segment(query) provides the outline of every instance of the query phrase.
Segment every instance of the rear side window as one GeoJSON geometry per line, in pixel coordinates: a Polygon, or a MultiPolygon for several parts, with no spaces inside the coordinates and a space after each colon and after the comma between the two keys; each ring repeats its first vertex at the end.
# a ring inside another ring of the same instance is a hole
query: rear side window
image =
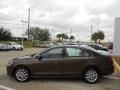
{"type": "Polygon", "coordinates": [[[79,48],[66,48],[66,56],[69,57],[87,57],[91,56],[91,54],[79,48]]]}

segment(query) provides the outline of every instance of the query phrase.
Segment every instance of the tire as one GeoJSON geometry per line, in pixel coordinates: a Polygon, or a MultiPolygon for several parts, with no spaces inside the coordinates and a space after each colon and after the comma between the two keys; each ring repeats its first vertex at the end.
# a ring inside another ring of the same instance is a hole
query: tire
{"type": "Polygon", "coordinates": [[[23,51],[23,48],[19,49],[22,51],[23,51]]]}
{"type": "Polygon", "coordinates": [[[27,68],[23,67],[19,67],[17,68],[16,69],[14,73],[14,76],[16,80],[16,81],[21,82],[25,82],[31,79],[30,69],[29,71],[27,68]]]}
{"type": "Polygon", "coordinates": [[[90,84],[93,84],[97,82],[99,78],[99,74],[97,70],[94,68],[88,68],[90,69],[86,69],[83,74],[82,76],[83,76],[84,81],[90,84]]]}
{"type": "Polygon", "coordinates": [[[13,50],[16,51],[16,49],[17,48],[13,47],[13,50]]]}

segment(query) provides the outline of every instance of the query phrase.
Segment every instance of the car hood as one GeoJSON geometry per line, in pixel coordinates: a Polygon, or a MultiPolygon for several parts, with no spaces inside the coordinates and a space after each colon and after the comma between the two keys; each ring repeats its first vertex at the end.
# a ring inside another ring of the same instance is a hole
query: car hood
{"type": "Polygon", "coordinates": [[[14,60],[29,60],[33,57],[29,55],[25,55],[27,56],[23,56],[18,58],[11,59],[14,60]]]}

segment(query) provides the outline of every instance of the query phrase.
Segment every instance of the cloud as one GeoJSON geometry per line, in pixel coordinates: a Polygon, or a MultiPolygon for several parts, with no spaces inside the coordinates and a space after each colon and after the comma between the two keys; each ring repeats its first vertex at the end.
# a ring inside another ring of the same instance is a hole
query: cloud
{"type": "MultiPolygon", "coordinates": [[[[90,41],[90,29],[91,23],[93,26],[93,32],[97,31],[98,27],[97,26],[97,22],[101,23],[100,24],[100,29],[104,31],[106,36],[105,41],[111,41],[113,40],[114,22],[114,17],[120,16],[120,11],[119,13],[120,4],[119,6],[120,0],[68,0],[70,1],[66,0],[21,0],[19,3],[18,0],[1,0],[0,7],[0,21],[2,21],[12,23],[23,24],[19,21],[24,20],[26,20],[27,22],[28,10],[29,6],[31,9],[31,21],[30,25],[33,26],[38,26],[47,28],[54,29],[54,32],[51,34],[56,34],[62,32],[68,33],[70,36],[70,29],[73,28],[73,35],[77,36],[76,37],[76,40],[86,41],[90,41]]],[[[27,28],[27,25],[13,25],[7,24],[5,25],[8,29],[9,27],[15,36],[19,36],[25,32],[25,29],[22,27],[27,28]],[[16,32],[20,31],[19,32],[19,33],[16,32]]]]}

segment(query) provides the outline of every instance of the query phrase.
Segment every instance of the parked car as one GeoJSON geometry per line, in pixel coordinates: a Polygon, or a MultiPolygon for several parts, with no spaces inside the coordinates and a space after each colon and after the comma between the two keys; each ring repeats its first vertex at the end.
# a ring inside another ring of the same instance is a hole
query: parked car
{"type": "Polygon", "coordinates": [[[39,43],[41,44],[37,44],[36,47],[41,48],[47,48],[55,46],[57,46],[53,43],[39,43]]]}
{"type": "Polygon", "coordinates": [[[23,50],[24,48],[24,46],[19,44],[15,42],[7,42],[7,46],[8,44],[11,50],[23,50]]]}
{"type": "Polygon", "coordinates": [[[39,43],[41,44],[37,44],[36,47],[41,48],[48,48],[49,46],[49,44],[45,43],[39,43]]]}
{"type": "Polygon", "coordinates": [[[11,48],[7,45],[2,43],[0,43],[0,51],[9,51],[10,49],[11,48]]]}
{"type": "Polygon", "coordinates": [[[61,43],[49,43],[48,45],[49,47],[53,47],[59,45],[61,45],[61,43]]]}
{"type": "Polygon", "coordinates": [[[81,47],[87,48],[98,53],[105,55],[109,55],[111,54],[107,51],[101,50],[97,50],[87,45],[81,45],[81,47]]]}
{"type": "Polygon", "coordinates": [[[110,43],[109,47],[108,45],[108,49],[112,50],[113,48],[113,43],[110,43]]]}
{"type": "Polygon", "coordinates": [[[108,51],[108,48],[101,46],[103,45],[97,44],[89,44],[87,45],[97,50],[99,50],[108,51]]]}
{"type": "Polygon", "coordinates": [[[113,61],[111,57],[112,56],[103,55],[91,50],[90,49],[78,46],[64,45],[66,46],[59,46],[53,47],[39,53],[22,57],[18,58],[15,58],[8,62],[7,69],[7,74],[14,77],[17,81],[22,82],[24,82],[30,80],[32,76],[33,77],[40,76],[41,78],[44,77],[57,77],[55,78],[62,77],[77,77],[75,78],[81,77],[88,83],[92,84],[98,81],[99,79],[99,77],[109,75],[113,73],[114,72],[114,68],[113,61]]]}

